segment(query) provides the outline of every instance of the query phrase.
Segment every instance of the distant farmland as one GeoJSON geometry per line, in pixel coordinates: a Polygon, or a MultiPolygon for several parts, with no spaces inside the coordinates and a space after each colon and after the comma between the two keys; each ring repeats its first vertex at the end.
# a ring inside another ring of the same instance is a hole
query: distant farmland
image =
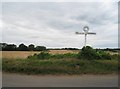
{"type": "MultiPolygon", "coordinates": [[[[36,53],[37,54],[41,52],[39,51],[2,51],[0,52],[2,55],[3,56],[0,55],[0,58],[5,58],[9,59],[7,58],[11,59],[22,58],[26,58],[31,55],[34,55],[36,53]]],[[[71,53],[77,53],[80,51],[78,50],[49,50],[48,52],[52,54],[58,54],[71,53]]]]}

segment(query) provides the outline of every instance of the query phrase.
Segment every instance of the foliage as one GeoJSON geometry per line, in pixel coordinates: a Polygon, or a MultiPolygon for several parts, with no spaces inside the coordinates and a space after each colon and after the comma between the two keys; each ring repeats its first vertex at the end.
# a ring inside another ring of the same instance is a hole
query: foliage
{"type": "Polygon", "coordinates": [[[13,44],[10,44],[6,46],[5,49],[5,50],[9,49],[7,50],[10,51],[16,50],[17,46],[13,44]]]}
{"type": "Polygon", "coordinates": [[[28,47],[26,45],[22,44],[20,44],[18,48],[19,51],[28,51],[28,47]]]}
{"type": "Polygon", "coordinates": [[[30,51],[34,51],[34,45],[32,44],[31,43],[28,47],[29,52],[30,51]]]}
{"type": "Polygon", "coordinates": [[[38,54],[34,54],[33,56],[28,56],[28,59],[39,59],[44,60],[45,59],[49,59],[51,55],[49,53],[45,52],[42,52],[38,54]]]}
{"type": "Polygon", "coordinates": [[[54,54],[54,55],[47,52],[42,52],[38,54],[34,54],[33,56],[28,56],[28,59],[38,59],[42,60],[47,59],[60,59],[73,58],[78,58],[78,54],[73,53],[59,54],[54,54]]]}
{"type": "Polygon", "coordinates": [[[49,59],[50,58],[50,54],[49,53],[41,52],[38,56],[37,54],[38,59],[49,59]]]}
{"type": "Polygon", "coordinates": [[[14,44],[0,43],[0,51],[42,51],[46,50],[46,47],[44,46],[36,46],[36,47],[32,44],[31,44],[27,46],[24,44],[23,43],[18,46],[18,47],[14,44]]]}
{"type": "Polygon", "coordinates": [[[79,58],[82,59],[86,59],[90,60],[99,59],[100,57],[98,53],[97,54],[96,50],[89,46],[85,46],[87,47],[83,47],[80,52],[79,54],[79,58]]]}
{"type": "Polygon", "coordinates": [[[16,72],[20,73],[35,74],[104,74],[113,73],[117,73],[118,63],[118,61],[116,60],[90,60],[92,61],[86,60],[57,60],[58,59],[50,60],[32,60],[26,59],[22,60],[22,59],[11,60],[3,59],[2,67],[3,71],[8,72],[16,72]]]}
{"type": "Polygon", "coordinates": [[[78,54],[72,53],[66,53],[64,54],[57,54],[51,55],[51,58],[56,59],[60,59],[73,58],[77,58],[78,56],[78,54]]]}
{"type": "Polygon", "coordinates": [[[64,50],[80,50],[77,48],[61,48],[64,50]]]}
{"type": "Polygon", "coordinates": [[[0,49],[6,51],[13,51],[17,49],[17,46],[13,44],[11,44],[1,43],[0,45],[0,49]]]}
{"type": "Polygon", "coordinates": [[[97,52],[99,55],[100,59],[107,59],[111,60],[112,59],[112,55],[110,55],[110,54],[103,51],[99,51],[97,52]]]}
{"type": "Polygon", "coordinates": [[[58,54],[53,54],[55,55],[46,52],[42,52],[38,54],[32,55],[34,56],[30,56],[27,58],[32,59],[41,59],[39,60],[44,59],[67,59],[68,58],[79,59],[94,60],[98,59],[97,60],[99,59],[106,60],[106,59],[109,60],[117,58],[113,55],[110,55],[110,54],[103,51],[99,50],[96,51],[96,50],[89,46],[85,46],[87,47],[83,47],[81,51],[77,54],[76,53],[72,53],[58,54]]]}
{"type": "Polygon", "coordinates": [[[106,59],[111,60],[112,58],[110,57],[112,57],[109,53],[103,52],[105,51],[96,50],[89,46],[85,46],[87,47],[83,47],[79,54],[79,58],[82,59],[94,60],[99,59],[106,59]]]}
{"type": "Polygon", "coordinates": [[[42,46],[37,46],[35,49],[35,51],[42,51],[46,50],[46,47],[42,46]]]}

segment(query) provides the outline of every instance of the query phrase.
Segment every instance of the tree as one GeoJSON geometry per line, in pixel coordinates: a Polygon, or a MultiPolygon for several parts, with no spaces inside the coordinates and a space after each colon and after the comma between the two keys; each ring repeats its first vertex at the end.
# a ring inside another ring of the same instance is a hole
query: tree
{"type": "Polygon", "coordinates": [[[22,44],[20,44],[18,48],[19,51],[28,51],[28,47],[26,45],[22,44]]]}
{"type": "Polygon", "coordinates": [[[42,46],[38,46],[34,49],[37,51],[42,51],[46,50],[46,47],[42,46]]]}
{"type": "Polygon", "coordinates": [[[17,46],[13,44],[8,44],[7,47],[6,45],[4,49],[7,51],[15,51],[17,48],[17,46]]]}
{"type": "Polygon", "coordinates": [[[1,50],[5,51],[5,47],[9,44],[4,43],[0,43],[0,50],[1,50]]]}
{"type": "Polygon", "coordinates": [[[0,43],[0,50],[3,51],[42,51],[46,50],[46,47],[44,46],[39,46],[35,47],[34,44],[30,44],[28,47],[22,43],[22,45],[21,43],[18,47],[14,44],[0,43]]]}
{"type": "Polygon", "coordinates": [[[0,50],[5,51],[15,51],[17,48],[18,47],[14,44],[12,44],[0,43],[0,50]]]}
{"type": "Polygon", "coordinates": [[[33,51],[34,50],[34,46],[35,45],[31,44],[28,46],[28,50],[33,51]]]}

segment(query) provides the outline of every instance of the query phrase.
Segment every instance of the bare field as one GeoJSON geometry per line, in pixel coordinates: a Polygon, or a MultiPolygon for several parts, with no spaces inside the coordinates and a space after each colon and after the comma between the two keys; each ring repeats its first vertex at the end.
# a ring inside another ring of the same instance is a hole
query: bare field
{"type": "Polygon", "coordinates": [[[52,54],[59,54],[72,53],[78,53],[80,51],[78,50],[50,50],[49,52],[52,54]]]}
{"type": "MultiPolygon", "coordinates": [[[[0,54],[3,54],[1,55],[0,56],[0,58],[7,58],[11,59],[22,58],[26,58],[31,55],[34,55],[36,53],[37,54],[41,52],[39,51],[0,51],[0,54]]],[[[54,54],[58,54],[71,53],[77,53],[80,51],[78,50],[49,50],[49,53],[54,54]]]]}
{"type": "Polygon", "coordinates": [[[40,53],[41,52],[29,51],[2,51],[2,58],[8,58],[12,59],[19,58],[26,58],[30,55],[32,55],[36,53],[40,53]]]}

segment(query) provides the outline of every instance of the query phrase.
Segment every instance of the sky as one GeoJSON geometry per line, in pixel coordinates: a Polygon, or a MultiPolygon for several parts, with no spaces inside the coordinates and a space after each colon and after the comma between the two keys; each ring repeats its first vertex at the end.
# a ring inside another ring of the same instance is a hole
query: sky
{"type": "Polygon", "coordinates": [[[2,38],[2,42],[11,43],[13,43],[19,45],[20,43],[24,43],[26,45],[32,44],[45,46],[48,48],[66,48],[64,47],[70,48],[68,47],[77,48],[82,48],[84,45],[84,35],[76,35],[75,32],[83,32],[83,27],[87,25],[88,27],[89,25],[89,32],[94,32],[97,34],[95,35],[87,35],[87,45],[89,45],[96,48],[114,48],[118,47],[118,3],[116,2],[13,2],[9,2],[5,1],[7,2],[2,2],[2,20],[0,17],[0,23],[1,25],[2,22],[2,27],[0,24],[0,27],[3,30],[0,30],[0,34],[2,38]]]}

